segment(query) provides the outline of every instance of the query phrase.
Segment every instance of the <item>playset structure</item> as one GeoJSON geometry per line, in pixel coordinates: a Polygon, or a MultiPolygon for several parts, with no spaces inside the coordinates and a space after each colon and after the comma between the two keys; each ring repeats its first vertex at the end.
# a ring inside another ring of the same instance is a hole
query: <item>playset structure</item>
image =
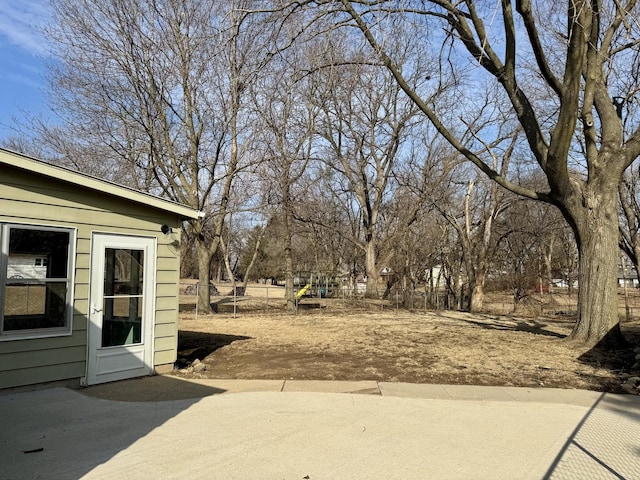
{"type": "Polygon", "coordinates": [[[333,272],[310,272],[298,272],[294,277],[294,288],[296,288],[296,300],[305,297],[313,297],[317,298],[334,297],[339,296],[341,290],[342,282],[339,276],[333,272]]]}

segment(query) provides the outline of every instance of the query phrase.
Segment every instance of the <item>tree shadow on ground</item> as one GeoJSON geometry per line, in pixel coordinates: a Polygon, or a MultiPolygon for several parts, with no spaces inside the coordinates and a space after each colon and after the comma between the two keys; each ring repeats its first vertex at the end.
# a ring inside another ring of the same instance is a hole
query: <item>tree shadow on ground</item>
{"type": "Polygon", "coordinates": [[[179,330],[178,335],[178,358],[175,365],[180,369],[191,364],[197,359],[201,361],[215,351],[236,341],[248,340],[253,337],[210,333],[197,331],[179,330]]]}
{"type": "Polygon", "coordinates": [[[635,351],[640,345],[640,324],[633,325],[622,325],[621,327],[625,342],[625,344],[612,347],[607,338],[588,350],[578,357],[579,361],[584,364],[613,371],[619,374],[623,374],[640,375],[639,361],[635,358],[637,354],[635,351]]]}
{"type": "MultiPolygon", "coordinates": [[[[471,318],[464,316],[456,316],[455,319],[456,320],[476,326],[483,329],[510,331],[520,331],[545,336],[560,338],[567,338],[566,334],[559,333],[551,330],[545,329],[549,324],[543,323],[536,320],[529,320],[513,319],[509,318],[501,319],[489,316],[482,316],[476,315],[477,319],[471,318]]],[[[438,313],[438,316],[447,316],[438,313]]]]}
{"type": "MultiPolygon", "coordinates": [[[[228,313],[234,311],[234,297],[223,297],[214,302],[210,304],[211,308],[214,313],[224,313],[222,312],[228,313]]],[[[236,311],[237,309],[237,301],[236,303],[236,311]]]]}
{"type": "MultiPolygon", "coordinates": [[[[260,311],[263,307],[248,308],[245,302],[240,303],[241,300],[245,298],[244,296],[235,296],[235,301],[233,296],[225,297],[220,297],[214,302],[210,303],[211,311],[216,314],[221,313],[230,313],[237,312],[242,308],[243,311],[252,310],[260,311]]],[[[182,313],[191,312],[195,312],[198,306],[194,303],[181,303],[178,310],[182,313]]]]}
{"type": "MultiPolygon", "coordinates": [[[[221,297],[216,301],[210,304],[212,310],[214,314],[229,313],[236,313],[243,312],[241,313],[260,312],[265,310],[265,302],[259,301],[252,301],[252,298],[240,295],[234,296],[229,296],[221,297]]],[[[275,309],[276,305],[269,305],[269,308],[275,309]]]]}
{"type": "Polygon", "coordinates": [[[322,305],[318,302],[313,302],[303,303],[299,302],[297,305],[297,309],[300,310],[318,310],[322,308],[322,305]]]}

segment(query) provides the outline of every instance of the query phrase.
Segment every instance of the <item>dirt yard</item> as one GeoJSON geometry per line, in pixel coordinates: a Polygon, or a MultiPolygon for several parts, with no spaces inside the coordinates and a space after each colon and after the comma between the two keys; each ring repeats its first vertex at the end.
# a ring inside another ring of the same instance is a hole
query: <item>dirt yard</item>
{"type": "Polygon", "coordinates": [[[295,315],[278,310],[231,313],[224,312],[206,316],[184,311],[181,315],[177,375],[204,378],[355,380],[372,380],[396,382],[493,385],[572,388],[617,392],[629,377],[637,376],[638,372],[630,372],[640,345],[640,319],[623,322],[623,331],[631,344],[630,348],[614,352],[579,348],[563,340],[571,331],[573,318],[563,312],[526,317],[520,316],[473,315],[450,311],[414,312],[377,305],[356,309],[342,309],[337,302],[324,301],[321,308],[302,309],[295,315]]]}

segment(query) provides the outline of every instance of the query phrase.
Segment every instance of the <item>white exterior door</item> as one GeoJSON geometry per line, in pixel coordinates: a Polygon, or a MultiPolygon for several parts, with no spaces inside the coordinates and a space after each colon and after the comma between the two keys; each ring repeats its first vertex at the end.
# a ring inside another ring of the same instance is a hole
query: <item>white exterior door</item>
{"type": "Polygon", "coordinates": [[[87,380],[88,385],[148,375],[153,372],[153,340],[155,283],[154,279],[156,252],[155,238],[100,234],[94,234],[92,240],[89,318],[87,380]]]}

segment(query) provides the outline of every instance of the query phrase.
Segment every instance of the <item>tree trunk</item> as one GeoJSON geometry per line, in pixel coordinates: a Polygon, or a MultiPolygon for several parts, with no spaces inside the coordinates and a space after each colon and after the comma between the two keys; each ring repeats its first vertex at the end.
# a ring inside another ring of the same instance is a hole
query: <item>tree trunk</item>
{"type": "Polygon", "coordinates": [[[549,241],[549,242],[546,248],[543,252],[545,269],[545,283],[549,289],[549,293],[553,292],[552,291],[552,260],[553,248],[555,241],[553,236],[549,241]]]}
{"type": "Polygon", "coordinates": [[[294,277],[292,256],[291,251],[290,245],[289,248],[285,248],[285,291],[286,309],[290,311],[294,311],[296,307],[295,303],[294,284],[294,277]]]}
{"type": "Polygon", "coordinates": [[[197,306],[199,312],[206,314],[212,313],[210,297],[210,281],[211,259],[212,255],[206,245],[199,241],[197,241],[198,270],[199,284],[197,306]]]}
{"type": "Polygon", "coordinates": [[[463,253],[468,282],[468,306],[464,305],[470,312],[475,313],[482,311],[484,300],[484,287],[488,270],[491,239],[493,230],[493,222],[498,210],[498,189],[496,185],[491,186],[489,192],[490,206],[482,211],[481,232],[475,233],[472,225],[474,221],[471,206],[472,195],[475,187],[475,181],[469,181],[464,202],[464,225],[459,225],[455,218],[450,217],[450,222],[458,233],[463,253]]]}
{"type": "Polygon", "coordinates": [[[578,212],[573,212],[575,222],[571,222],[576,236],[579,258],[579,269],[578,318],[569,338],[587,346],[601,345],[612,349],[625,343],[620,330],[618,311],[617,280],[618,232],[617,196],[602,191],[598,196],[589,191],[583,192],[583,204],[578,212]]]}
{"type": "Polygon", "coordinates": [[[284,236],[285,277],[285,291],[286,309],[289,311],[296,311],[296,299],[294,291],[294,287],[293,240],[293,202],[291,196],[291,168],[289,163],[286,174],[282,180],[283,183],[281,189],[283,201],[282,208],[284,219],[284,225],[285,229],[284,236]]]}
{"type": "Polygon", "coordinates": [[[637,278],[640,280],[640,238],[637,237],[634,242],[633,249],[635,255],[632,261],[637,278]]]}
{"type": "MultiPolygon", "coordinates": [[[[466,262],[469,281],[469,311],[472,313],[477,313],[483,311],[484,301],[484,288],[486,280],[488,267],[488,247],[481,246],[475,257],[476,261],[475,265],[470,262],[466,262]]],[[[471,247],[467,248],[471,251],[471,247]]]]}
{"type": "Polygon", "coordinates": [[[262,240],[267,230],[267,226],[265,226],[258,235],[253,251],[251,260],[244,273],[243,283],[242,286],[245,292],[249,281],[250,275],[255,265],[262,244],[262,240]]]}
{"type": "Polygon", "coordinates": [[[366,244],[365,259],[365,266],[367,278],[365,298],[379,299],[378,284],[379,274],[377,268],[376,261],[375,242],[371,240],[366,244]]]}
{"type": "Polygon", "coordinates": [[[481,312],[483,308],[484,298],[484,287],[486,276],[485,272],[477,272],[470,287],[469,311],[472,313],[476,313],[481,312]]]}
{"type": "Polygon", "coordinates": [[[222,238],[220,238],[220,243],[219,243],[221,251],[223,255],[223,260],[228,277],[232,285],[232,291],[234,295],[237,293],[237,287],[233,270],[230,263],[229,252],[227,248],[226,244],[222,238]]]}

